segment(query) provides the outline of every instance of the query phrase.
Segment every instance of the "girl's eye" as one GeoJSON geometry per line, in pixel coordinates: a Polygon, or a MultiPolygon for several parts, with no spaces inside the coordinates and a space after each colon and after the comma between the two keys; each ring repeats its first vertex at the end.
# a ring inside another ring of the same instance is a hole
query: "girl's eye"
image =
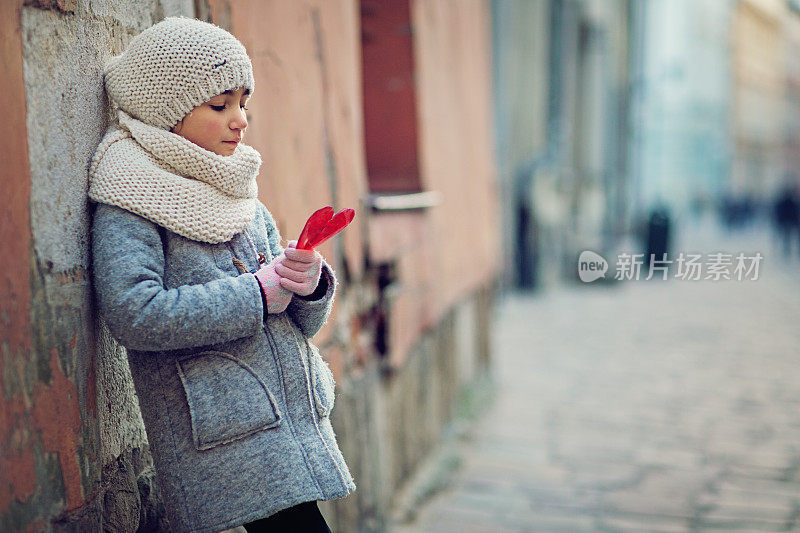
{"type": "Polygon", "coordinates": [[[243,105],[242,104],[241,109],[245,110],[249,109],[245,106],[243,105]]]}
{"type": "Polygon", "coordinates": [[[218,105],[220,106],[214,105],[210,105],[210,107],[216,111],[222,111],[225,109],[225,105],[218,105]]]}

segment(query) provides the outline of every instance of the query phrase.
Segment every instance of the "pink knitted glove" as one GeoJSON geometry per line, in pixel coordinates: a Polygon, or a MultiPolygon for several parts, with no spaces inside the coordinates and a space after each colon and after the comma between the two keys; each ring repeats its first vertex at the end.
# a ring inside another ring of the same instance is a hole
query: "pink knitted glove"
{"type": "Polygon", "coordinates": [[[313,293],[317,287],[321,276],[322,258],[321,254],[313,250],[296,250],[297,241],[290,241],[288,247],[284,249],[282,261],[275,266],[275,271],[280,277],[280,286],[300,296],[307,296],[313,293]]]}
{"type": "Polygon", "coordinates": [[[276,267],[286,257],[282,254],[271,262],[263,266],[257,271],[254,274],[259,283],[263,295],[266,301],[266,312],[272,314],[280,313],[284,311],[291,301],[292,293],[281,286],[281,279],[279,275],[276,271],[276,267]]]}

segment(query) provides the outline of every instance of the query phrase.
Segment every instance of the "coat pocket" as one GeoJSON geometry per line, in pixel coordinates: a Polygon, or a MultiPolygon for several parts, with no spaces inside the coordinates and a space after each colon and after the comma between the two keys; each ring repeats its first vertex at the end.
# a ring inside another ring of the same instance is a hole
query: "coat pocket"
{"type": "Polygon", "coordinates": [[[335,396],[335,382],[331,371],[328,365],[323,359],[316,346],[307,340],[311,381],[311,386],[318,416],[321,418],[329,416],[333,408],[335,396]]]}
{"type": "Polygon", "coordinates": [[[263,381],[246,363],[227,353],[216,351],[208,351],[180,358],[175,362],[185,391],[189,409],[194,444],[198,450],[206,450],[244,437],[259,431],[279,426],[281,416],[273,396],[263,381]]]}

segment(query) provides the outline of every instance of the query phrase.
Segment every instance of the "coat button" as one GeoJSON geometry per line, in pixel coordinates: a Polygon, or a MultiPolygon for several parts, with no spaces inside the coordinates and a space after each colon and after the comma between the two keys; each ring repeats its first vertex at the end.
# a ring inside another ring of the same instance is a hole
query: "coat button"
{"type": "Polygon", "coordinates": [[[264,253],[258,253],[258,263],[261,264],[265,263],[267,259],[264,253]]]}

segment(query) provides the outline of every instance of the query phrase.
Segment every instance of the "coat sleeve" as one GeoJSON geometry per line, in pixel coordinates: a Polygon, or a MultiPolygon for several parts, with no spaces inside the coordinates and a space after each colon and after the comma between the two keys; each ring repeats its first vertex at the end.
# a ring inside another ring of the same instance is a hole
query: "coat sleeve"
{"type": "MultiPolygon", "coordinates": [[[[303,335],[307,338],[313,337],[327,321],[332,309],[337,281],[333,269],[323,260],[320,284],[327,283],[327,291],[317,299],[305,299],[294,294],[286,310],[292,320],[296,323],[303,335]]],[[[270,250],[274,258],[278,256],[284,251],[281,245],[281,237],[273,218],[264,205],[260,203],[258,208],[262,210],[267,226],[267,233],[270,250]]],[[[310,297],[318,296],[316,293],[310,297]]]]}
{"type": "Polygon", "coordinates": [[[258,283],[254,275],[249,273],[215,280],[205,283],[166,289],[163,282],[165,259],[159,227],[151,221],[115,206],[99,203],[95,211],[92,224],[92,248],[94,283],[99,310],[114,337],[126,348],[144,351],[153,351],[189,348],[225,342],[258,333],[263,325],[263,306],[258,283]]]}

